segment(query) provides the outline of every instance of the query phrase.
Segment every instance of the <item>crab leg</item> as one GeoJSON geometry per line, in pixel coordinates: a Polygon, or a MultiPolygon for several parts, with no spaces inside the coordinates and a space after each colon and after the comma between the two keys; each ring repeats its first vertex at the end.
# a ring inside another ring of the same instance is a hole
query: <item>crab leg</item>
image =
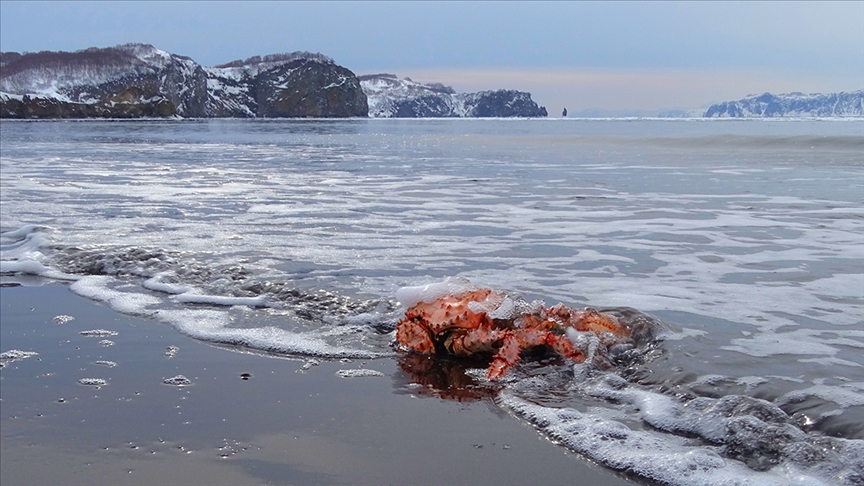
{"type": "Polygon", "coordinates": [[[452,354],[459,356],[468,356],[480,353],[490,353],[496,350],[495,344],[505,337],[507,331],[497,329],[493,329],[488,325],[483,325],[482,327],[470,330],[462,334],[456,335],[451,335],[445,342],[445,348],[449,350],[452,354]]]}
{"type": "Polygon", "coordinates": [[[519,356],[521,351],[521,347],[518,339],[511,331],[506,331],[503,340],[503,344],[493,358],[492,363],[488,369],[487,374],[487,379],[491,381],[497,380],[519,360],[519,356]]]}
{"type": "Polygon", "coordinates": [[[548,346],[556,353],[564,357],[571,358],[580,363],[584,361],[584,355],[574,347],[571,341],[565,336],[561,336],[546,330],[535,330],[526,330],[506,331],[502,346],[494,357],[487,373],[487,379],[494,381],[501,377],[519,360],[521,350],[538,346],[548,346]]]}

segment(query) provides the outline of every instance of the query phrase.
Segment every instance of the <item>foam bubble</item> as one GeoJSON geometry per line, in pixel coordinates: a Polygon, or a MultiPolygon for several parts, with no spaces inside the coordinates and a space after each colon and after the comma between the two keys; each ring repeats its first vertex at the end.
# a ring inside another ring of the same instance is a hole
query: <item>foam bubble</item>
{"type": "Polygon", "coordinates": [[[107,385],[107,381],[105,379],[97,378],[82,378],[77,381],[82,385],[99,387],[107,385]]]}
{"type": "Polygon", "coordinates": [[[176,376],[162,380],[164,384],[175,386],[186,386],[192,383],[188,378],[183,375],[176,375],[176,376]]]}
{"type": "Polygon", "coordinates": [[[340,377],[345,378],[373,377],[379,377],[386,376],[381,372],[376,370],[368,369],[340,369],[335,374],[340,377]]]}
{"type": "Polygon", "coordinates": [[[66,315],[59,315],[52,318],[52,321],[58,324],[65,324],[76,319],[72,316],[66,315]]]}
{"type": "Polygon", "coordinates": [[[0,360],[6,361],[26,359],[26,358],[38,355],[38,352],[28,351],[24,351],[13,349],[0,353],[0,360]]]}
{"type": "Polygon", "coordinates": [[[107,337],[116,336],[120,333],[114,331],[102,329],[95,329],[91,330],[80,331],[80,334],[87,337],[107,337]]]}

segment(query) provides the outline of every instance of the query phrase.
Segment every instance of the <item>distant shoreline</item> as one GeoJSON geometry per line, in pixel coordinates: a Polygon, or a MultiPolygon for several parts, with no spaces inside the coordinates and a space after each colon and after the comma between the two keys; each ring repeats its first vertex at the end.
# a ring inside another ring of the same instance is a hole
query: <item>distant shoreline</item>
{"type": "Polygon", "coordinates": [[[845,122],[864,121],[864,115],[824,117],[734,117],[725,118],[687,117],[538,117],[431,117],[405,118],[364,117],[320,118],[301,117],[293,118],[260,118],[226,117],[215,118],[199,117],[172,117],[164,118],[152,117],[130,118],[0,118],[0,123],[57,122],[111,122],[138,123],[203,122],[254,122],[277,123],[296,122],[325,123],[359,121],[410,123],[507,121],[508,122],[526,121],[543,122],[570,121],[577,122],[593,121],[597,122],[608,121],[708,122],[816,122],[845,122]]]}

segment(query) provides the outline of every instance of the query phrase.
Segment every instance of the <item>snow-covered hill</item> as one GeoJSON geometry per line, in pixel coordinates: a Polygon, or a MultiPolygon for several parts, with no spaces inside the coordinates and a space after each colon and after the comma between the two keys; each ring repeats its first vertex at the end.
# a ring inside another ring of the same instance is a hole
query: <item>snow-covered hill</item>
{"type": "Polygon", "coordinates": [[[392,74],[363,75],[359,77],[362,88],[367,97],[370,117],[393,118],[446,117],[543,117],[548,116],[545,107],[538,106],[531,98],[530,93],[512,90],[483,91],[476,93],[456,93],[453,88],[439,83],[427,84],[418,83],[408,78],[401,79],[392,74]]]}
{"type": "Polygon", "coordinates": [[[75,52],[43,52],[30,54],[4,53],[0,66],[0,92],[32,98],[43,98],[54,102],[93,105],[102,102],[132,104],[152,103],[155,98],[163,98],[173,103],[178,114],[185,116],[204,116],[203,106],[198,106],[196,99],[204,96],[206,88],[205,74],[202,68],[190,58],[169,53],[144,44],[126,44],[110,48],[92,48],[75,52]]]}
{"type": "Polygon", "coordinates": [[[305,52],[296,53],[258,56],[205,69],[207,76],[208,98],[206,104],[207,117],[271,117],[294,116],[298,113],[304,113],[308,116],[366,116],[366,102],[357,77],[350,71],[336,64],[329,58],[320,54],[305,52]],[[336,97],[327,96],[328,91],[342,93],[336,97]]]}
{"type": "Polygon", "coordinates": [[[864,116],[864,89],[852,92],[844,92],[824,94],[813,94],[793,93],[774,95],[767,93],[760,95],[752,95],[738,101],[731,101],[712,105],[705,113],[704,117],[837,117],[864,116]]]}
{"type": "Polygon", "coordinates": [[[355,75],[323,55],[305,52],[259,56],[206,69],[190,58],[169,53],[145,44],[127,44],[110,48],[92,48],[75,52],[45,52],[22,54],[11,52],[0,53],[0,116],[18,118],[139,117],[145,116],[220,117],[330,117],[366,116],[367,108],[365,96],[355,75]]]}

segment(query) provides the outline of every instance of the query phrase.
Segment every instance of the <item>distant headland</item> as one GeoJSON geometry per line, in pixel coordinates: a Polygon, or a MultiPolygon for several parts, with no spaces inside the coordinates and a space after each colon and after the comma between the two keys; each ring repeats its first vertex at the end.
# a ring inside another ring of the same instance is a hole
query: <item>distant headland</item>
{"type": "Polygon", "coordinates": [[[109,48],[91,48],[76,52],[0,53],[0,118],[123,118],[164,117],[221,118],[225,117],[262,118],[423,117],[540,117],[548,114],[532,100],[530,93],[511,90],[501,90],[457,95],[452,89],[437,85],[424,85],[386,75],[360,77],[323,54],[303,52],[257,56],[212,67],[203,67],[189,57],[168,53],[146,44],[127,44],[109,48]],[[411,85],[418,96],[404,96],[406,85],[411,85]]]}
{"type": "MultiPolygon", "coordinates": [[[[333,118],[356,117],[396,118],[517,117],[547,117],[547,109],[533,101],[529,92],[504,89],[459,94],[451,87],[438,83],[423,84],[391,74],[358,75],[324,55],[302,51],[253,57],[206,68],[188,57],[169,53],[147,44],[127,44],[107,48],[91,48],[74,52],[0,53],[0,118],[38,119],[43,118],[333,118]]],[[[864,93],[863,89],[851,92],[804,94],[800,93],[751,95],[740,100],[714,104],[706,110],[680,110],[661,112],[660,117],[754,118],[787,117],[864,117],[864,93]]],[[[605,116],[584,110],[571,115],[577,117],[605,116]]]]}

